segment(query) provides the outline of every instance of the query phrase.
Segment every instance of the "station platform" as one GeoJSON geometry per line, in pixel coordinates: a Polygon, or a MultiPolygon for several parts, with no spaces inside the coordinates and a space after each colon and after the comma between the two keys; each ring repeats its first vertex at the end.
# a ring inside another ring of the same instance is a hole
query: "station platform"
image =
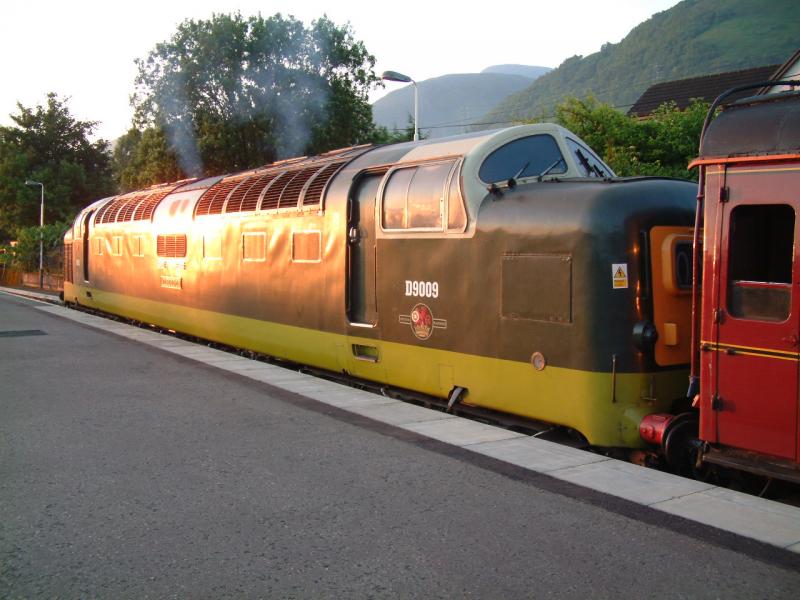
{"type": "Polygon", "coordinates": [[[636,466],[434,410],[430,410],[68,308],[0,289],[0,413],[0,513],[0,596],[108,596],[455,597],[640,597],[796,597],[800,576],[800,509],[636,466]]]}

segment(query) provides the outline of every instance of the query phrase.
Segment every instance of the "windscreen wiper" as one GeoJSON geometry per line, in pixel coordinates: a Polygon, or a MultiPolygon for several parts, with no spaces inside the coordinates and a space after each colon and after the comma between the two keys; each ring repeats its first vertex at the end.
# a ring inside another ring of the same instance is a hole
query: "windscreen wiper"
{"type": "Polygon", "coordinates": [[[547,175],[558,165],[564,161],[563,157],[559,157],[557,160],[550,165],[537,176],[537,181],[541,182],[543,177],[547,175]]]}

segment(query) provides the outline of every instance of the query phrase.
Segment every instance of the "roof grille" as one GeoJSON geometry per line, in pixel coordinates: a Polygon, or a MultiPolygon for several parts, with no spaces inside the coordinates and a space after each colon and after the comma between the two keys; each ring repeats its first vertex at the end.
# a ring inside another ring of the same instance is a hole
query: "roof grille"
{"type": "Polygon", "coordinates": [[[121,195],[116,197],[101,208],[96,217],[95,223],[113,223],[146,220],[151,219],[156,206],[178,186],[171,184],[170,185],[121,195]]]}
{"type": "Polygon", "coordinates": [[[137,206],[131,219],[135,221],[142,220],[150,220],[156,208],[161,201],[175,189],[175,187],[171,187],[166,189],[155,191],[143,199],[137,206]]]}
{"type": "Polygon", "coordinates": [[[277,209],[279,206],[281,194],[291,179],[295,172],[283,172],[275,179],[266,191],[261,204],[261,210],[266,210],[277,209]]]}
{"type": "Polygon", "coordinates": [[[364,145],[329,152],[315,157],[302,157],[276,162],[254,170],[222,178],[204,192],[195,205],[195,216],[228,213],[253,212],[258,210],[269,211],[285,208],[300,208],[302,201],[302,207],[314,207],[320,205],[327,186],[333,177],[349,160],[366,152],[372,146],[364,145]]]}
{"type": "Polygon", "coordinates": [[[290,179],[281,194],[279,202],[279,208],[283,208],[298,207],[300,195],[307,182],[319,169],[318,164],[298,171],[294,171],[294,176],[290,179]]]}
{"type": "Polygon", "coordinates": [[[279,173],[274,172],[270,172],[264,174],[251,176],[242,182],[234,191],[229,198],[225,208],[225,213],[240,212],[247,212],[256,211],[258,204],[258,200],[263,190],[279,173]]]}
{"type": "Polygon", "coordinates": [[[95,223],[105,223],[114,222],[118,209],[124,204],[125,200],[124,196],[118,196],[107,203],[98,213],[95,219],[95,223]]]}
{"type": "Polygon", "coordinates": [[[244,180],[250,177],[250,174],[226,177],[206,190],[199,200],[196,206],[195,215],[202,215],[221,214],[227,198],[230,193],[244,180]]]}
{"type": "Polygon", "coordinates": [[[329,164],[317,172],[317,173],[310,182],[303,198],[303,206],[317,205],[320,204],[323,192],[328,183],[344,163],[346,161],[339,161],[329,164]]]}

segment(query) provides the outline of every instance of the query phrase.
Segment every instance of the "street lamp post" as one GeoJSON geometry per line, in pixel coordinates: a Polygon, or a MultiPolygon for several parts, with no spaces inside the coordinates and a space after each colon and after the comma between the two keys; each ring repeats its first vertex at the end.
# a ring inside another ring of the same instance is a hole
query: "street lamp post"
{"type": "Polygon", "coordinates": [[[381,78],[384,80],[406,83],[412,83],[414,87],[414,141],[419,141],[418,128],[418,89],[417,82],[408,76],[394,71],[384,71],[381,78]]]}
{"type": "Polygon", "coordinates": [[[44,215],[44,188],[43,183],[26,179],[25,185],[33,186],[38,185],[41,189],[40,220],[40,245],[39,252],[39,273],[40,289],[43,289],[43,237],[44,215]]]}

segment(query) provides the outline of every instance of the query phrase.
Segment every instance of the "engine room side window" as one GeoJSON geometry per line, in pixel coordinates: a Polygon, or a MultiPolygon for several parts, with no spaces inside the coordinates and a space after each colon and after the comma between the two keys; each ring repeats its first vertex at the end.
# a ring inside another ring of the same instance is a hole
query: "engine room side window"
{"type": "Polygon", "coordinates": [[[242,234],[242,257],[244,262],[262,262],[266,260],[266,233],[262,232],[247,232],[242,234]]]}
{"type": "Polygon", "coordinates": [[[484,161],[479,170],[479,178],[486,183],[494,183],[514,178],[566,173],[567,165],[554,138],[550,135],[541,134],[517,139],[510,142],[493,151],[484,161]]]}
{"type": "Polygon", "coordinates": [[[384,188],[383,199],[382,225],[385,230],[441,231],[443,227],[443,215],[448,177],[454,165],[454,161],[448,161],[399,169],[392,172],[384,188]]]}

